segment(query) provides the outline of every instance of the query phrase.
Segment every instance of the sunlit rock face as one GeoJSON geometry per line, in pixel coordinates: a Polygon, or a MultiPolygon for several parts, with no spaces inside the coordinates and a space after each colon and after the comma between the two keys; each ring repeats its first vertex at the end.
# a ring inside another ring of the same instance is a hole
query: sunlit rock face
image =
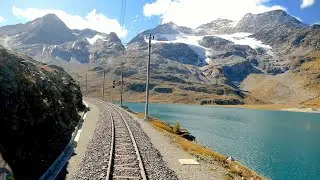
{"type": "Polygon", "coordinates": [[[61,153],[69,141],[72,133],[80,118],[78,112],[84,110],[82,102],[82,95],[79,87],[75,81],[62,68],[37,62],[26,56],[14,54],[0,46],[0,110],[1,114],[0,121],[0,152],[5,160],[11,167],[16,179],[38,179],[61,153]]]}

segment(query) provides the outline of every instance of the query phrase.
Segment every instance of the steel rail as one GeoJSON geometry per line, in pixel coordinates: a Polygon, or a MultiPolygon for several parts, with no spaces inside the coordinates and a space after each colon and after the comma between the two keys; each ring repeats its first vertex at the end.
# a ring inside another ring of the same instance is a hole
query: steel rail
{"type": "MultiPolygon", "coordinates": [[[[143,180],[147,180],[147,177],[143,163],[135,138],[125,118],[124,117],[115,105],[108,103],[109,108],[110,107],[117,112],[120,116],[125,125],[125,126],[129,133],[131,141],[135,151],[136,157],[139,163],[139,168],[141,177],[143,180]]],[[[115,135],[114,116],[108,108],[109,115],[110,114],[112,125],[112,142],[110,152],[109,162],[108,167],[106,180],[108,180],[112,179],[112,176],[114,164],[115,144],[115,135]]]]}

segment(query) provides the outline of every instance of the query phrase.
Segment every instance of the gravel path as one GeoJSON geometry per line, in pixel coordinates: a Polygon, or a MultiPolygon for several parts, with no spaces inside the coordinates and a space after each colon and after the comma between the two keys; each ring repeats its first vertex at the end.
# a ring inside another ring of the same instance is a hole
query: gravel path
{"type": "Polygon", "coordinates": [[[96,128],[94,132],[93,136],[88,145],[84,156],[78,168],[77,172],[72,179],[100,179],[106,176],[110,147],[111,133],[111,129],[110,118],[108,112],[101,101],[96,100],[95,102],[96,106],[100,107],[100,112],[99,117],[96,128]]]}
{"type": "MultiPolygon", "coordinates": [[[[96,128],[92,138],[89,142],[84,156],[79,166],[77,171],[72,179],[100,179],[105,178],[107,170],[110,147],[111,135],[111,128],[110,117],[107,108],[108,108],[107,103],[97,100],[93,100],[90,102],[94,102],[96,106],[100,107],[100,113],[96,128]]],[[[162,157],[158,151],[154,148],[147,135],[143,131],[138,123],[131,118],[127,113],[122,113],[127,120],[132,132],[135,137],[141,156],[148,178],[158,180],[177,179],[175,173],[167,167],[166,163],[162,159],[162,157]]]]}
{"type": "Polygon", "coordinates": [[[71,156],[68,162],[66,171],[66,175],[65,179],[72,179],[72,178],[75,174],[85,154],[88,144],[94,133],[99,117],[100,111],[99,107],[94,104],[94,101],[86,100],[86,102],[91,110],[87,112],[87,114],[86,118],[81,129],[80,137],[76,147],[75,147],[73,156],[71,156]]]}

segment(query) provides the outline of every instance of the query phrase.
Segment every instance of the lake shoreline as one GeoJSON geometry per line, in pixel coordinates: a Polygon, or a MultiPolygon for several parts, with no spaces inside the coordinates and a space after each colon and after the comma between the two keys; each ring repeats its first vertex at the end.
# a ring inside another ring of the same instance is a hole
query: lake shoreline
{"type": "Polygon", "coordinates": [[[316,108],[308,107],[298,107],[290,105],[278,104],[271,104],[255,105],[251,105],[247,104],[249,105],[214,105],[212,106],[218,107],[235,108],[251,109],[260,110],[266,110],[279,111],[296,112],[313,113],[320,113],[320,107],[316,108]]]}
{"type": "MultiPolygon", "coordinates": [[[[198,160],[205,159],[210,162],[210,161],[217,165],[226,170],[225,179],[235,179],[242,178],[258,180],[263,179],[267,179],[260,175],[253,170],[239,162],[230,157],[228,157],[210,148],[204,146],[196,142],[187,139],[183,137],[178,135],[175,131],[175,127],[160,119],[151,117],[147,122],[154,128],[162,133],[166,134],[167,137],[182,150],[197,158],[198,160]]],[[[135,118],[143,119],[144,115],[133,111],[128,108],[125,108],[131,115],[137,117],[135,118]]],[[[185,128],[184,130],[188,132],[185,128]]]]}
{"type": "MultiPolygon", "coordinates": [[[[222,153],[227,156],[231,156],[242,162],[249,167],[269,178],[284,179],[291,177],[291,179],[300,179],[307,176],[314,179],[320,164],[318,151],[320,147],[318,143],[318,137],[313,135],[320,133],[319,113],[307,113],[279,111],[258,110],[234,108],[227,108],[220,106],[215,107],[213,106],[157,104],[149,103],[149,115],[160,119],[172,125],[180,121],[182,128],[188,129],[197,140],[201,144],[222,153]],[[303,164],[298,156],[305,155],[303,164]],[[280,163],[284,161],[289,162],[285,167],[280,163]],[[297,146],[294,144],[305,144],[302,146],[297,146]]],[[[134,111],[140,113],[145,111],[145,104],[141,103],[129,103],[124,104],[134,111]]],[[[277,105],[280,109],[285,107],[277,105]]]]}
{"type": "MultiPolygon", "coordinates": [[[[247,109],[262,110],[281,111],[294,112],[313,113],[320,113],[320,107],[310,107],[308,106],[298,107],[298,105],[278,104],[254,104],[234,105],[203,105],[191,103],[172,103],[154,102],[150,101],[149,103],[158,104],[163,104],[182,105],[196,105],[200,106],[217,107],[234,108],[247,109]]],[[[146,103],[143,101],[127,101],[125,102],[132,103],[146,103]]]]}

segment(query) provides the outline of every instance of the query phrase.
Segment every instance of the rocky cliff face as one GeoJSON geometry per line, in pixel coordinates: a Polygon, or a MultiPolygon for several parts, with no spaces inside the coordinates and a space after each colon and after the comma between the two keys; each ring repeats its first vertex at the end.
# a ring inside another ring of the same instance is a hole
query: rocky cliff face
{"type": "Polygon", "coordinates": [[[77,84],[62,68],[37,62],[28,57],[12,53],[0,46],[0,104],[1,102],[0,110],[1,114],[0,121],[0,152],[11,167],[16,179],[38,179],[60,154],[63,150],[68,142],[74,129],[78,122],[80,117],[78,112],[84,110],[84,106],[82,103],[82,95],[77,84]]]}

